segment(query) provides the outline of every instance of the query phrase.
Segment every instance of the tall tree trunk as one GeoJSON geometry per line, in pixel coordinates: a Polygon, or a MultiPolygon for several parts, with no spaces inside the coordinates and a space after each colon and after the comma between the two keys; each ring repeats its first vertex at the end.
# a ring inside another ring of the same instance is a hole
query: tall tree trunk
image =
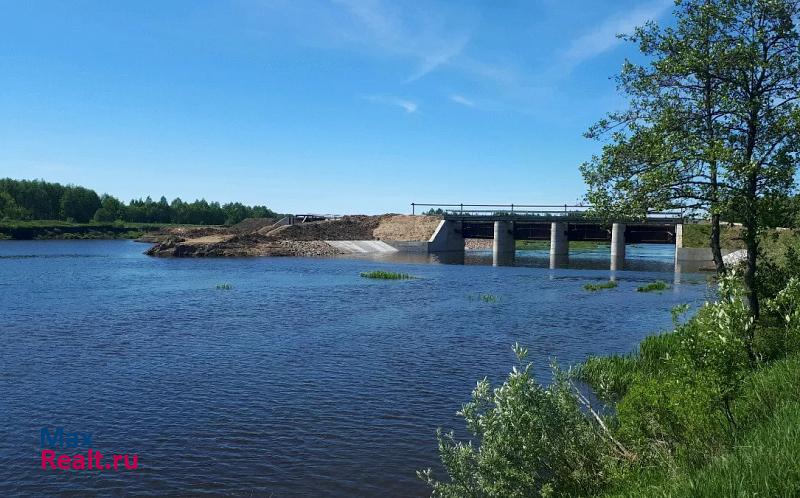
{"type": "Polygon", "coordinates": [[[716,269],[718,274],[724,274],[727,270],[724,263],[721,248],[720,234],[721,230],[720,223],[720,215],[717,213],[713,213],[711,217],[711,228],[710,245],[716,269]]]}
{"type": "Polygon", "coordinates": [[[744,237],[747,250],[747,261],[744,282],[746,287],[749,307],[754,318],[758,319],[760,315],[759,291],[756,279],[758,248],[757,177],[756,172],[752,172],[749,176],[747,197],[746,202],[746,213],[744,227],[744,237]]]}
{"type": "MultiPolygon", "coordinates": [[[[711,225],[710,246],[716,268],[718,274],[723,274],[727,271],[723,260],[720,237],[721,233],[719,207],[718,166],[716,160],[711,160],[710,165],[711,201],[710,205],[711,215],[711,225]]],[[[709,118],[709,127],[710,133],[713,138],[713,128],[709,118]]]]}

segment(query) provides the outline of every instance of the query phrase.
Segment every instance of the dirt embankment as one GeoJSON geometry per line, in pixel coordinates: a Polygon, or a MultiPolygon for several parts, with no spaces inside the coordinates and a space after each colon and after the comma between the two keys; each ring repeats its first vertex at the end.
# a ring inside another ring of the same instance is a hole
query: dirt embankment
{"type": "Polygon", "coordinates": [[[158,242],[145,253],[153,256],[194,257],[290,256],[332,256],[342,252],[324,241],[345,240],[367,240],[428,241],[441,220],[436,217],[392,215],[369,216],[355,215],[336,219],[289,225],[282,225],[278,219],[250,219],[231,227],[211,227],[184,229],[177,227],[169,227],[154,235],[152,241],[158,242]]]}
{"type": "Polygon", "coordinates": [[[367,216],[355,215],[336,219],[292,225],[283,226],[271,229],[267,227],[261,229],[257,232],[273,240],[315,241],[326,240],[372,240],[374,231],[386,216],[367,216]]]}
{"type": "Polygon", "coordinates": [[[378,240],[399,241],[427,241],[435,231],[442,218],[435,216],[424,216],[392,215],[384,218],[379,225],[373,232],[373,237],[378,240]]]}

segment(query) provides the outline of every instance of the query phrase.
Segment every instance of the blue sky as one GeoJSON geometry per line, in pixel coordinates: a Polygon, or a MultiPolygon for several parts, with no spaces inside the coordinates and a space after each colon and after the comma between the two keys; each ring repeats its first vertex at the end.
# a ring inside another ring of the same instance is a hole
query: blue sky
{"type": "Polygon", "coordinates": [[[635,49],[614,36],[650,19],[668,21],[673,0],[465,0],[445,2],[373,0],[90,1],[0,0],[0,177],[35,178],[83,185],[127,199],[148,195],[264,204],[283,212],[370,213],[408,211],[410,202],[495,203],[572,203],[585,192],[577,167],[600,148],[581,134],[604,113],[625,106],[612,79],[626,57],[636,57],[635,49]]]}

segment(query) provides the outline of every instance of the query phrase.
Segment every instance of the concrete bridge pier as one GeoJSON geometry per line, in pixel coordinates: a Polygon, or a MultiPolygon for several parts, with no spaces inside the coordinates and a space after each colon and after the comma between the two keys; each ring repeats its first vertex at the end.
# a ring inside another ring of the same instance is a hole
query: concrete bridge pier
{"type": "Polygon", "coordinates": [[[622,223],[613,223],[612,227],[611,246],[611,270],[622,270],[624,266],[625,254],[625,235],[626,225],[622,223]]]}
{"type": "Polygon", "coordinates": [[[463,254],[465,249],[465,245],[462,228],[462,221],[442,220],[436,230],[428,242],[428,253],[451,252],[459,252],[463,254]]]}
{"type": "Polygon", "coordinates": [[[493,250],[493,266],[508,266],[514,263],[515,252],[516,248],[515,243],[513,222],[505,221],[494,221],[494,227],[493,250]]]}
{"type": "Polygon", "coordinates": [[[568,266],[569,258],[569,243],[567,231],[568,227],[566,222],[552,222],[551,227],[550,258],[550,269],[560,268],[568,266]]]}

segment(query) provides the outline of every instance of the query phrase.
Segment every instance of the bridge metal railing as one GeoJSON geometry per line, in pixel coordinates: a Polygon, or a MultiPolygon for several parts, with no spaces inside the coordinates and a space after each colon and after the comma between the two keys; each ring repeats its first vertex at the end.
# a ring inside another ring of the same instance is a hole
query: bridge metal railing
{"type": "MultiPolygon", "coordinates": [[[[428,208],[426,212],[434,211],[438,214],[471,217],[491,217],[506,216],[523,217],[527,216],[534,217],[563,217],[588,218],[593,206],[584,204],[572,205],[567,204],[559,205],[506,204],[445,204],[419,203],[411,202],[413,216],[418,209],[428,208]]],[[[647,213],[647,219],[682,220],[685,216],[684,211],[654,211],[647,213]]]]}

